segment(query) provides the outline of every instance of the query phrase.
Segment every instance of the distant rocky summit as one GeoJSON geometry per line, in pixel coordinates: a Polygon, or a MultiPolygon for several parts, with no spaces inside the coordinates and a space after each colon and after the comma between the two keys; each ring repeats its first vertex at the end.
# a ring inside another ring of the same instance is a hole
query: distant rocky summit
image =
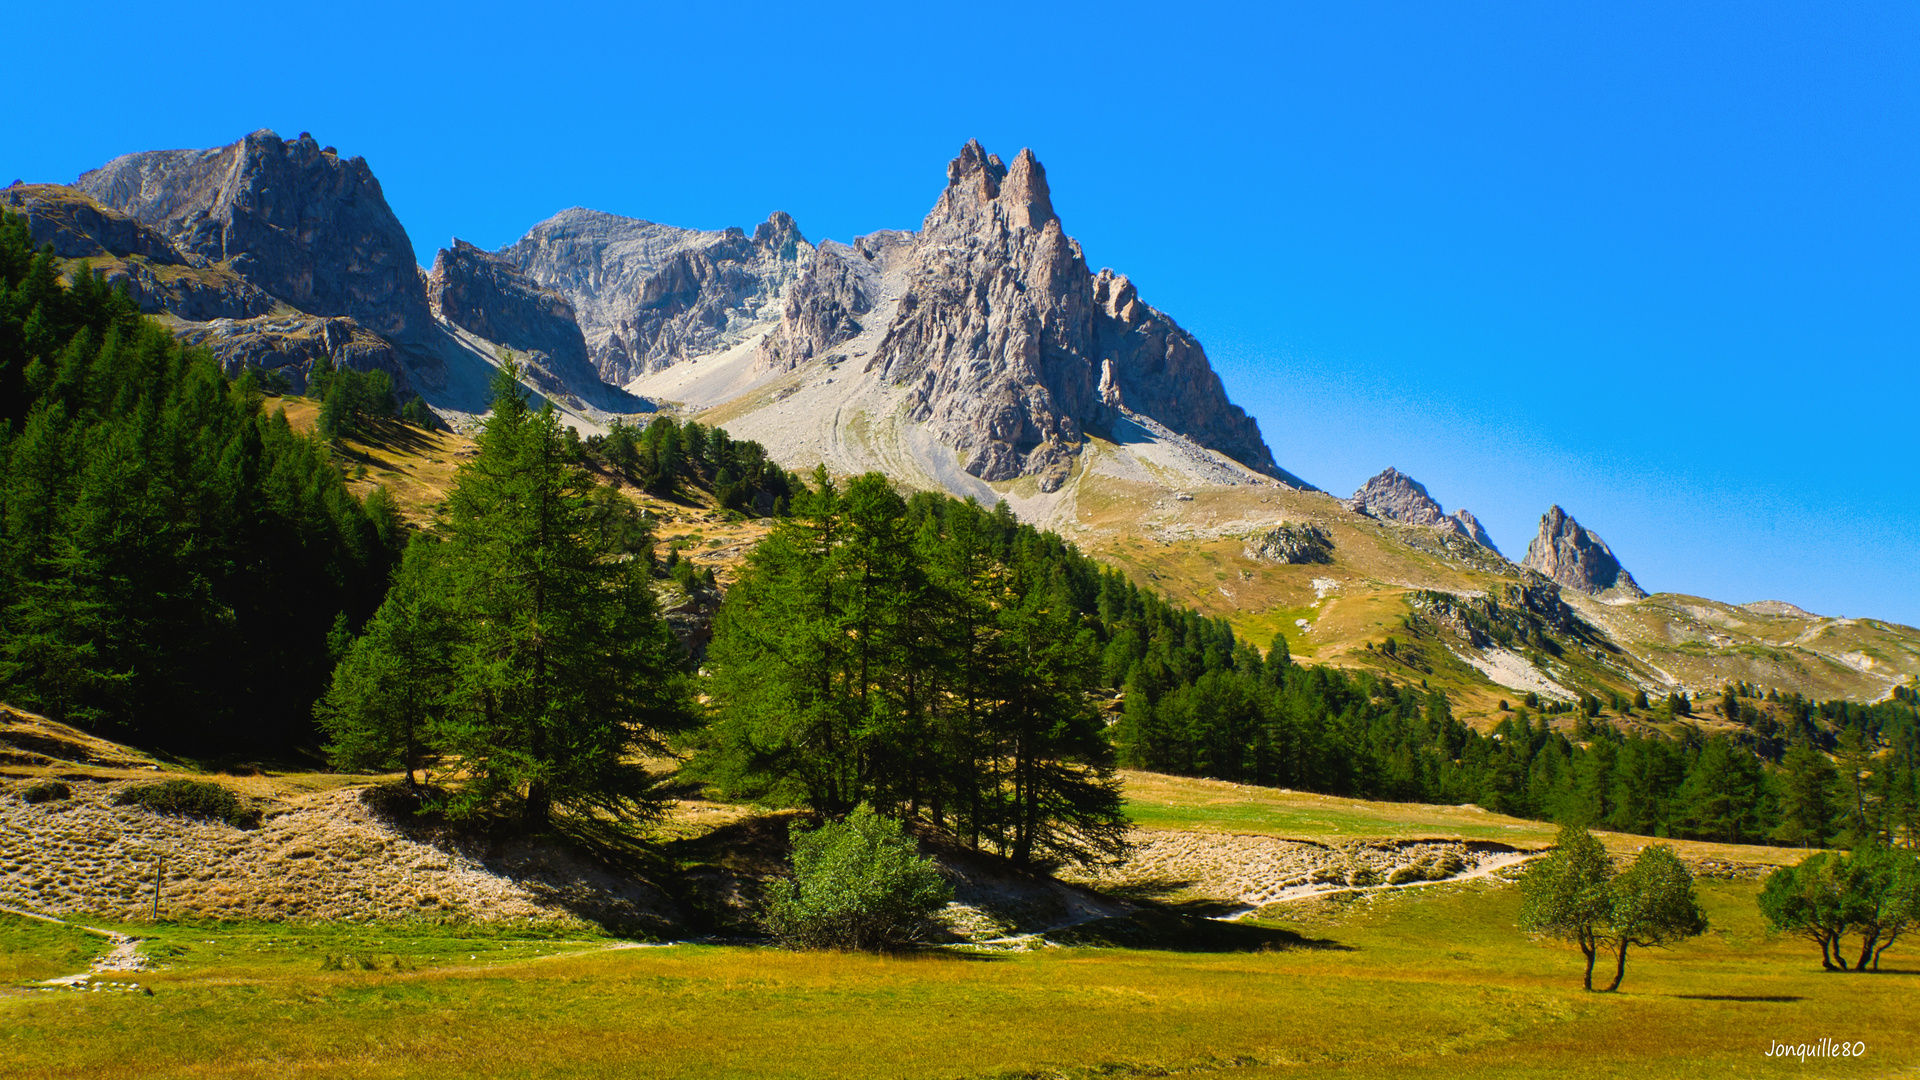
{"type": "Polygon", "coordinates": [[[1609,600],[1634,600],[1646,598],[1647,594],[1621,565],[1609,547],[1600,537],[1581,526],[1557,504],[1542,516],[1539,533],[1530,544],[1521,566],[1534,570],[1560,584],[1587,594],[1609,600]]]}
{"type": "Polygon", "coordinates": [[[575,207],[537,224],[520,240],[497,253],[537,284],[563,294],[573,305],[598,377],[617,385],[678,362],[717,352],[756,338],[782,313],[788,286],[798,277],[813,250],[788,214],[775,212],[749,236],[738,227],[715,232],[682,228],[575,207]]]}
{"type": "Polygon", "coordinates": [[[1498,549],[1476,518],[1468,510],[1460,509],[1449,515],[1421,484],[1392,466],[1367,481],[1349,500],[1349,506],[1357,512],[1383,520],[1435,528],[1458,535],[1498,554],[1498,549]]]}
{"type": "Polygon", "coordinates": [[[179,250],[231,266],[236,273],[299,310],[316,316],[344,316],[387,338],[420,337],[432,328],[424,281],[407,234],[387,204],[377,179],[363,157],[340,158],[333,147],[322,147],[307,133],[291,142],[263,129],[223,148],[155,151],[127,154],[81,176],[73,185],[106,207],[124,213],[167,237],[179,250]]]}
{"type": "Polygon", "coordinates": [[[598,408],[627,412],[640,411],[644,404],[603,383],[590,360],[585,340],[571,303],[559,292],[536,285],[511,262],[457,238],[451,248],[439,250],[427,279],[429,300],[434,316],[444,323],[511,351],[531,382],[551,397],[567,397],[598,408]]]}
{"type": "Polygon", "coordinates": [[[767,355],[789,361],[821,353],[860,333],[862,313],[880,306],[871,292],[878,278],[861,261],[905,283],[872,361],[885,379],[908,386],[912,419],[929,424],[940,441],[958,450],[966,472],[989,482],[1037,474],[1045,491],[1061,483],[1089,428],[1105,427],[1125,412],[1147,415],[1169,430],[1267,475],[1301,484],[1277,467],[1253,419],[1229,401],[1200,344],[1162,313],[1141,302],[1130,281],[1107,270],[1091,273],[1078,243],[1066,235],[1052,205],[1045,170],[1031,151],[1023,150],[1009,166],[972,140],[947,167],[947,186],[915,235],[885,234],[822,253],[795,287],[780,328],[768,343],[767,355]]]}

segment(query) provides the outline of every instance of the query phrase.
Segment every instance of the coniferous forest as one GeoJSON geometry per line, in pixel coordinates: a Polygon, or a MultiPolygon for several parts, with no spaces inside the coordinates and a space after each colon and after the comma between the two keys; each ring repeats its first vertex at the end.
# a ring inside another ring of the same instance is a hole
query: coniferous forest
{"type": "Polygon", "coordinates": [[[64,287],[51,249],[35,254],[22,219],[9,218],[0,224],[0,449],[4,462],[0,535],[0,697],[112,736],[202,753],[283,747],[311,736],[308,716],[334,665],[329,644],[377,608],[405,539],[392,505],[378,493],[363,504],[349,493],[324,444],[294,432],[280,412],[269,413],[254,379],[229,380],[207,352],[182,348],[164,328],[143,319],[129,298],[98,283],[83,264],[64,287]]]}
{"type": "MultiPolygon", "coordinates": [[[[558,804],[645,815],[652,778],[630,767],[632,755],[677,743],[692,754],[686,772],[736,796],[843,814],[862,804],[929,823],[1026,863],[1114,851],[1124,826],[1117,765],[1366,798],[1479,804],[1493,811],[1654,835],[1815,846],[1915,835],[1920,715],[1910,694],[1872,705],[1788,700],[1782,725],[1727,690],[1728,714],[1751,721],[1741,736],[1630,737],[1597,723],[1568,734],[1522,708],[1482,735],[1454,717],[1447,696],[1375,674],[1292,663],[1282,638],[1261,652],[1218,621],[1172,604],[1007,512],[924,492],[904,497],[881,475],[803,481],[720,429],[665,419],[581,440],[504,377],[492,416],[439,524],[411,538],[382,491],[356,500],[322,439],[295,433],[251,375],[229,380],[207,353],[186,348],[81,268],[67,285],[51,252],[35,253],[19,220],[0,223],[0,698],[127,741],[210,755],[328,746],[340,765],[426,770],[456,760],[470,779],[448,809],[512,806],[535,826],[558,804]],[[690,565],[656,562],[646,523],[583,464],[660,493],[701,487],[727,508],[777,516],[722,605],[703,673],[695,673],[664,631],[649,581],[670,574],[693,588],[690,565]]],[[[334,429],[393,411],[390,387],[356,374],[328,381],[334,429]]]]}

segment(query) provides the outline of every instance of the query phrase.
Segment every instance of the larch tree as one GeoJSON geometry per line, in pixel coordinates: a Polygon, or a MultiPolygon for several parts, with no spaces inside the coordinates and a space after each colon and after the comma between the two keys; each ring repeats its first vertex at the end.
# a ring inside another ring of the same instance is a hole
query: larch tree
{"type": "Polygon", "coordinates": [[[348,756],[384,739],[394,760],[404,757],[405,715],[426,719],[428,751],[455,762],[466,778],[445,805],[457,817],[517,806],[517,819],[529,830],[545,827],[555,806],[628,818],[656,811],[652,777],[636,758],[665,751],[667,739],[691,725],[692,715],[678,649],[654,602],[646,564],[607,552],[591,499],[592,481],[573,462],[554,408],[531,409],[513,364],[495,375],[493,409],[478,440],[478,455],[458,472],[444,518],[435,525],[440,541],[403,567],[403,578],[339,670],[324,705],[337,751],[348,756]],[[394,650],[417,643],[430,655],[414,663],[420,685],[399,693],[384,676],[403,662],[394,650]]]}

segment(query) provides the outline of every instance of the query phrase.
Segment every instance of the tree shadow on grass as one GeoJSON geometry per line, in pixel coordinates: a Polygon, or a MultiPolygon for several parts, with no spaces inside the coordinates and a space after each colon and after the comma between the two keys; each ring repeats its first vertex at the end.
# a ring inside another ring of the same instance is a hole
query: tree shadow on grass
{"type": "Polygon", "coordinates": [[[1806,1000],[1803,996],[1783,995],[1730,995],[1708,994],[1680,994],[1672,996],[1680,999],[1756,1003],[1792,1003],[1806,1000]]]}
{"type": "Polygon", "coordinates": [[[1195,953],[1247,953],[1303,950],[1356,951],[1354,947],[1331,939],[1310,938],[1291,930],[1266,925],[1226,921],[1143,906],[1128,914],[1099,918],[1046,934],[1049,939],[1060,944],[1195,953]]]}

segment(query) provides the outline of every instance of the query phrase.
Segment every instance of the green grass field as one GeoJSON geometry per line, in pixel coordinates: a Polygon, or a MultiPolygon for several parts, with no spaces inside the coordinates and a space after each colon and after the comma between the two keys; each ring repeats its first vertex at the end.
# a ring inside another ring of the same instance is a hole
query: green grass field
{"type": "MultiPolygon", "coordinates": [[[[1582,993],[1577,952],[1535,942],[1515,930],[1517,890],[1480,881],[1312,908],[1288,925],[1313,945],[1259,954],[1070,949],[988,956],[942,953],[887,958],[709,946],[618,948],[606,941],[427,926],[165,926],[140,930],[167,970],[131,975],[155,994],[26,991],[0,996],[0,1075],[12,1077],[860,1077],[1157,1076],[1183,1072],[1239,1077],[1324,1075],[1497,1077],[1913,1075],[1920,1058],[1920,963],[1889,953],[1893,974],[1828,975],[1806,945],[1767,937],[1753,906],[1753,883],[1710,882],[1701,887],[1715,931],[1668,951],[1635,952],[1621,994],[1582,993]],[[1773,1043],[1824,1038],[1865,1041],[1868,1055],[1857,1061],[1785,1063],[1764,1056],[1773,1043]]],[[[73,961],[71,940],[6,921],[1,932],[18,979],[73,961]]]]}
{"type": "Polygon", "coordinates": [[[1349,839],[1405,839],[1441,837],[1501,841],[1521,848],[1552,843],[1555,826],[1468,808],[1414,804],[1383,803],[1140,772],[1126,772],[1126,811],[1137,827],[1152,829],[1194,829],[1326,841],[1349,839]]]}

